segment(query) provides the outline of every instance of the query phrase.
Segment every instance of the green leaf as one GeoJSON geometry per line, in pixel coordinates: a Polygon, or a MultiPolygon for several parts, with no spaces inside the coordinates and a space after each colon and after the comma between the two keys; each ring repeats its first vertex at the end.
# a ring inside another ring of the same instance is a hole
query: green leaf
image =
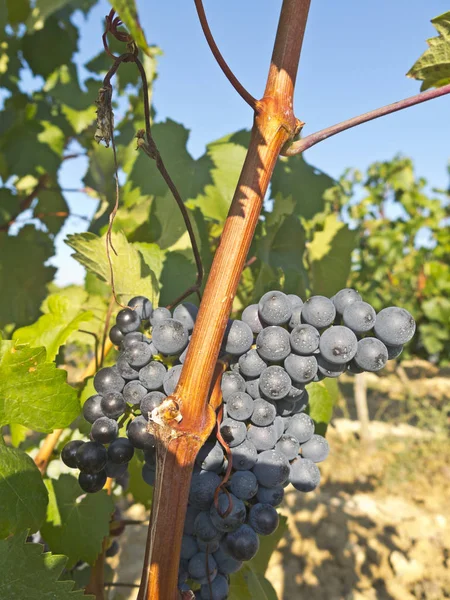
{"type": "Polygon", "coordinates": [[[132,460],[130,461],[128,470],[130,475],[129,483],[127,491],[131,493],[135,501],[144,505],[147,510],[152,506],[153,491],[153,487],[148,485],[142,478],[142,470],[143,464],[135,454],[132,460]]]}
{"type": "Polygon", "coordinates": [[[255,572],[246,562],[241,570],[231,576],[228,600],[278,600],[275,590],[269,581],[260,573],[255,572]]]}
{"type": "Polygon", "coordinates": [[[311,286],[313,293],[330,297],[340,289],[345,287],[350,272],[351,262],[351,256],[355,243],[355,232],[350,230],[347,225],[338,220],[337,216],[333,214],[325,218],[323,230],[315,233],[313,239],[308,245],[308,255],[310,267],[311,286]]]}
{"type": "Polygon", "coordinates": [[[25,543],[28,532],[24,531],[0,542],[0,597],[5,600],[94,600],[94,596],[85,596],[83,590],[72,592],[74,581],[58,581],[67,560],[65,556],[60,556],[42,552],[43,548],[42,544],[31,544],[25,543]]]}
{"type": "Polygon", "coordinates": [[[56,268],[44,265],[53,254],[54,250],[53,243],[45,233],[38,231],[32,226],[25,226],[17,236],[9,236],[5,233],[0,233],[0,289],[9,291],[2,295],[0,303],[0,327],[11,322],[19,326],[29,324],[39,317],[39,306],[47,294],[47,285],[53,278],[56,268]]]}
{"type": "Polygon", "coordinates": [[[47,78],[56,69],[62,65],[69,64],[72,59],[72,55],[78,50],[78,30],[72,23],[59,19],[54,16],[50,16],[46,21],[42,29],[36,30],[32,33],[27,33],[24,37],[22,43],[22,49],[24,57],[34,74],[47,78]],[[39,51],[35,50],[39,47],[39,51]]]}
{"type": "Polygon", "coordinates": [[[6,0],[7,9],[8,13],[8,23],[11,25],[16,25],[25,21],[30,13],[30,5],[29,0],[6,0]]]}
{"type": "Polygon", "coordinates": [[[330,388],[323,382],[311,383],[306,386],[309,396],[308,413],[315,423],[315,432],[321,435],[325,435],[329,421],[330,422],[333,412],[333,406],[337,400],[336,391],[331,385],[330,388]]]}
{"type": "Polygon", "coordinates": [[[280,158],[275,168],[271,183],[271,193],[272,197],[277,198],[280,194],[284,199],[291,197],[295,205],[293,213],[305,219],[311,219],[318,213],[323,212],[325,205],[325,192],[335,184],[334,180],[327,175],[316,168],[308,164],[301,155],[288,158],[280,158]]]}
{"type": "Polygon", "coordinates": [[[406,76],[423,81],[421,88],[422,92],[432,87],[440,87],[450,83],[450,11],[431,20],[439,35],[436,37],[428,39],[427,42],[429,47],[416,62],[408,72],[406,76]]]}
{"type": "Polygon", "coordinates": [[[110,0],[110,3],[126,27],[139,48],[146,54],[151,57],[153,49],[149,47],[139,20],[136,5],[134,0],[110,0]]]}
{"type": "Polygon", "coordinates": [[[14,447],[18,447],[26,438],[28,434],[32,432],[32,430],[19,424],[11,423],[10,422],[9,426],[11,437],[11,442],[14,447]]]}
{"type": "Polygon", "coordinates": [[[75,293],[68,295],[63,293],[51,294],[46,300],[43,307],[44,314],[32,325],[15,330],[12,338],[20,343],[28,343],[33,347],[45,346],[47,352],[47,360],[52,361],[58,353],[59,349],[66,341],[72,333],[80,328],[80,324],[91,320],[94,316],[92,312],[81,310],[87,299],[87,295],[82,289],[77,289],[75,293]]]}
{"type": "MultiPolygon", "coordinates": [[[[115,290],[122,302],[127,302],[132,296],[143,295],[147,297],[156,305],[158,300],[158,283],[154,273],[145,261],[145,257],[134,244],[128,242],[123,233],[117,232],[112,234],[112,239],[117,255],[111,249],[110,254],[114,275],[115,290]]],[[[105,236],[99,237],[91,233],[68,235],[66,243],[75,250],[74,258],[103,281],[110,282],[110,271],[106,251],[105,236]]]]}
{"type": "Polygon", "coordinates": [[[49,502],[46,521],[41,528],[42,535],[52,551],[66,554],[68,558],[68,569],[80,560],[93,564],[96,558],[101,551],[103,539],[109,534],[109,525],[110,517],[114,509],[114,500],[104,491],[94,494],[85,494],[80,487],[76,478],[71,475],[63,474],[56,480],[47,479],[45,482],[49,493],[49,502]]]}
{"type": "MultiPolygon", "coordinates": [[[[0,538],[4,538],[26,528],[37,531],[44,520],[48,501],[48,494],[38,469],[31,458],[24,452],[18,449],[0,445],[0,538]]],[[[2,579],[0,577],[0,598],[10,598],[1,594],[2,579]]]]}
{"type": "Polygon", "coordinates": [[[10,423],[18,423],[45,433],[50,432],[54,429],[66,427],[73,421],[80,411],[76,390],[66,383],[67,373],[63,370],[57,369],[54,363],[46,362],[46,353],[45,348],[39,348],[33,349],[24,345],[16,345],[11,341],[1,341],[0,346],[0,426],[10,423]]]}

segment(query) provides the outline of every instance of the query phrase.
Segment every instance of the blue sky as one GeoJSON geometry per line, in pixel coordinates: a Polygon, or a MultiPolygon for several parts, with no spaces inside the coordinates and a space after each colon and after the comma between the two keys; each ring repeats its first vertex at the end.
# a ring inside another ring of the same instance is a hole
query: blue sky
{"type": "MultiPolygon", "coordinates": [[[[297,116],[306,122],[305,134],[363,112],[417,93],[421,84],[404,76],[426,47],[426,39],[437,34],[429,20],[449,9],[446,0],[390,0],[380,0],[375,3],[348,0],[340,2],[312,0],[300,65],[294,106],[297,116]]],[[[200,29],[193,0],[167,0],[151,3],[138,0],[139,15],[149,43],[159,45],[165,53],[159,60],[159,75],[154,87],[154,103],[159,121],[169,117],[182,123],[191,130],[189,149],[195,157],[202,154],[206,143],[233,131],[251,126],[252,112],[231,87],[214,61],[200,29]]],[[[450,97],[444,97],[358,127],[324,142],[305,153],[305,158],[317,167],[337,178],[346,167],[364,168],[374,160],[388,160],[399,152],[412,157],[418,173],[428,179],[433,187],[447,187],[450,131],[450,97]]],[[[236,74],[254,96],[260,97],[263,90],[282,0],[204,0],[211,27],[221,51],[236,74]]],[[[86,24],[81,17],[77,20],[83,27],[78,59],[81,64],[100,51],[104,16],[109,12],[109,4],[103,0],[91,12],[86,24]]],[[[57,258],[52,262],[59,267],[58,284],[82,280],[82,271],[69,256],[69,249],[63,246],[60,235],[57,258]]],[[[61,184],[70,188],[79,186],[85,165],[83,159],[66,163],[61,175],[61,184]]],[[[68,194],[68,199],[76,214],[91,214],[96,209],[92,201],[77,194],[68,194]]],[[[63,234],[84,229],[83,221],[71,219],[63,234]]]]}

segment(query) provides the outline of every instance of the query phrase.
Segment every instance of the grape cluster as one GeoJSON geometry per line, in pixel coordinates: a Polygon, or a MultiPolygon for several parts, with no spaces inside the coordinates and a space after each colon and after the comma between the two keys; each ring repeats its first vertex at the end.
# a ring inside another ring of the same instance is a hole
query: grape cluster
{"type": "MultiPolygon", "coordinates": [[[[388,359],[396,358],[414,334],[415,322],[406,310],[393,306],[377,313],[354,289],[343,289],[330,299],[323,296],[313,296],[304,303],[298,296],[275,291],[267,292],[259,302],[244,309],[240,320],[229,320],[222,343],[221,356],[230,364],[221,381],[223,403],[217,429],[199,452],[192,477],[179,566],[179,587],[181,591],[197,587],[196,597],[205,600],[224,600],[228,597],[229,575],[239,570],[244,562],[254,557],[259,548],[259,536],[270,535],[278,528],[279,518],[276,508],[282,501],[285,487],[290,483],[300,492],[313,491],[320,484],[320,471],[316,465],[328,457],[329,447],[325,438],[315,432],[314,422],[307,413],[308,397],[307,384],[345,373],[377,372],[384,367],[388,359]],[[226,478],[229,461],[232,469],[226,478]]],[[[120,311],[110,333],[110,339],[120,350],[115,366],[101,369],[94,377],[95,394],[83,406],[84,418],[92,424],[90,441],[72,440],[63,448],[62,459],[67,466],[80,469],[79,484],[85,492],[97,492],[110,476],[126,487],[127,466],[136,449],[144,456],[142,478],[151,486],[155,480],[155,439],[147,426],[161,403],[176,389],[197,315],[197,307],[189,303],[179,304],[172,313],[166,308],[154,308],[148,299],[138,296],[130,301],[128,307],[120,311]],[[126,423],[126,437],[118,437],[120,426],[126,423]]]]}
{"type": "Polygon", "coordinates": [[[83,406],[83,417],[91,424],[90,441],[74,440],[67,443],[62,451],[61,458],[68,467],[80,469],[79,483],[84,492],[93,493],[102,489],[109,476],[126,488],[128,477],[127,467],[136,449],[142,450],[145,460],[141,476],[151,486],[155,478],[155,438],[148,430],[148,421],[151,414],[176,387],[197,314],[198,308],[190,303],[183,303],[176,307],[172,314],[167,308],[153,308],[152,303],[146,297],[138,296],[128,302],[128,306],[118,313],[115,324],[110,331],[110,339],[120,350],[115,366],[99,369],[94,378],[94,387],[97,393],[87,399],[83,406]],[[119,437],[120,426],[126,423],[126,437],[119,437]],[[151,330],[151,337],[146,334],[151,330]]]}

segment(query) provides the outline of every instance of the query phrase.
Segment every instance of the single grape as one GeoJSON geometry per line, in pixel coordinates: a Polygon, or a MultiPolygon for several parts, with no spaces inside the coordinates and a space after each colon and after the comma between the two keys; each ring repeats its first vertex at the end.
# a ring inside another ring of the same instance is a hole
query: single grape
{"type": "Polygon", "coordinates": [[[147,394],[147,390],[139,381],[135,380],[127,383],[123,390],[123,396],[126,402],[132,405],[139,405],[143,399],[147,394]]]}
{"type": "Polygon", "coordinates": [[[224,541],[220,543],[219,548],[214,554],[214,557],[218,565],[219,573],[222,573],[226,575],[234,573],[240,570],[243,565],[242,561],[239,561],[230,556],[228,552],[225,547],[224,541]]]}
{"type": "Polygon", "coordinates": [[[337,314],[342,316],[346,308],[351,304],[358,301],[361,301],[362,299],[359,293],[355,290],[351,288],[345,288],[336,293],[332,300],[334,305],[336,309],[337,314]]]}
{"type": "Polygon", "coordinates": [[[208,582],[213,582],[217,574],[217,564],[213,556],[209,556],[203,552],[199,552],[190,559],[188,566],[188,570],[190,577],[201,584],[208,584],[208,582]]]}
{"type": "Polygon", "coordinates": [[[108,460],[105,467],[105,471],[107,476],[108,477],[116,479],[122,477],[127,471],[128,465],[126,464],[119,465],[112,462],[108,460]]]}
{"type": "Polygon", "coordinates": [[[320,472],[316,464],[311,460],[304,458],[297,458],[291,463],[290,470],[290,482],[298,491],[305,492],[313,491],[320,483],[320,472]]]}
{"type": "Polygon", "coordinates": [[[229,584],[227,579],[223,574],[218,574],[216,578],[211,583],[203,584],[200,590],[200,600],[225,600],[228,598],[229,590],[229,584]]]}
{"type": "Polygon", "coordinates": [[[327,441],[322,435],[314,434],[308,441],[302,444],[301,448],[302,458],[309,459],[316,463],[321,462],[326,459],[329,453],[329,445],[327,441]]]}
{"type": "Polygon", "coordinates": [[[360,374],[365,372],[365,370],[361,368],[356,364],[354,359],[348,363],[347,368],[348,371],[353,374],[360,374]]]}
{"type": "Polygon", "coordinates": [[[154,486],[156,478],[156,472],[155,468],[147,463],[144,463],[141,474],[142,474],[142,478],[147,485],[154,486]]]}
{"type": "Polygon", "coordinates": [[[258,452],[270,449],[274,447],[277,441],[277,431],[273,423],[265,427],[259,427],[254,425],[250,425],[247,431],[247,439],[253,443],[258,451],[258,452]]]}
{"type": "Polygon", "coordinates": [[[105,395],[101,400],[101,409],[105,416],[111,419],[116,419],[120,417],[125,411],[126,407],[126,403],[124,398],[122,394],[117,392],[113,392],[105,395]]]}
{"type": "Polygon", "coordinates": [[[187,535],[183,535],[182,540],[180,558],[186,560],[190,560],[194,555],[198,553],[198,546],[196,540],[193,536],[187,535]]]}
{"type": "Polygon", "coordinates": [[[152,314],[150,318],[150,322],[152,326],[156,326],[155,325],[164,321],[171,318],[171,314],[169,310],[167,308],[163,307],[159,307],[155,309],[154,309],[152,314]]]}
{"type": "Polygon", "coordinates": [[[260,398],[252,402],[251,422],[255,425],[259,427],[265,427],[273,423],[277,414],[277,410],[273,402],[271,402],[260,398]]]}
{"type": "Polygon", "coordinates": [[[322,329],[332,324],[336,315],[336,310],[333,302],[324,296],[316,295],[308,299],[302,307],[302,322],[309,324],[318,329],[322,329]]]}
{"type": "Polygon", "coordinates": [[[124,334],[136,331],[140,328],[141,324],[141,320],[139,316],[136,312],[129,308],[125,308],[120,311],[117,315],[116,320],[116,324],[123,334],[124,334]]]}
{"type": "Polygon", "coordinates": [[[220,545],[220,539],[221,539],[223,534],[220,533],[220,538],[210,541],[212,542],[205,542],[198,539],[197,538],[197,543],[199,551],[202,552],[206,552],[209,554],[211,554],[215,552],[219,549],[220,545]]]}
{"type": "Polygon", "coordinates": [[[297,324],[292,330],[290,336],[290,341],[292,349],[296,354],[305,355],[311,355],[319,348],[320,335],[318,330],[313,326],[306,324],[297,324]]]}
{"type": "Polygon", "coordinates": [[[107,477],[106,473],[103,469],[102,471],[95,473],[88,473],[82,472],[79,474],[78,481],[81,488],[84,492],[89,493],[95,493],[100,491],[104,486],[106,482],[107,477]]]}
{"type": "Polygon", "coordinates": [[[365,333],[374,327],[376,319],[376,312],[370,304],[362,301],[357,301],[350,304],[346,307],[342,316],[344,325],[350,329],[355,333],[360,334],[365,333]]]}
{"type": "Polygon", "coordinates": [[[228,371],[223,374],[221,382],[221,389],[223,397],[224,402],[227,402],[228,397],[234,393],[239,391],[244,392],[246,388],[246,382],[242,376],[235,372],[228,371]]]}
{"type": "Polygon", "coordinates": [[[113,419],[106,417],[102,417],[97,420],[93,423],[91,430],[91,438],[95,441],[103,444],[107,444],[113,441],[117,437],[118,433],[118,426],[117,422],[113,419]]]}
{"type": "Polygon", "coordinates": [[[242,321],[246,323],[250,328],[253,333],[257,335],[261,331],[263,330],[263,325],[260,320],[258,310],[258,304],[253,304],[246,307],[242,313],[241,317],[242,321]]]}
{"type": "MultiPolygon", "coordinates": [[[[197,508],[192,506],[187,506],[183,532],[188,535],[194,535],[194,526],[195,520],[198,515],[201,511],[197,508]]],[[[209,511],[207,514],[209,515],[209,511]]]]}
{"type": "Polygon", "coordinates": [[[304,384],[313,380],[317,372],[318,367],[315,356],[300,356],[295,354],[291,354],[284,360],[284,367],[287,373],[294,382],[304,384]]]}
{"type": "Polygon", "coordinates": [[[269,450],[259,453],[257,463],[253,468],[253,472],[257,479],[259,484],[265,487],[273,487],[282,485],[288,480],[289,474],[289,462],[285,455],[275,450],[269,450]]]}
{"type": "Polygon", "coordinates": [[[100,395],[95,395],[88,398],[85,402],[83,406],[83,415],[86,421],[92,424],[98,419],[105,416],[101,407],[101,402],[103,397],[100,395]]]}
{"type": "Polygon", "coordinates": [[[277,326],[269,326],[261,331],[256,338],[256,350],[263,360],[275,362],[284,360],[289,354],[291,350],[289,333],[281,327],[277,326]]]}
{"type": "Polygon", "coordinates": [[[275,428],[277,443],[279,439],[280,439],[284,432],[284,422],[281,416],[276,416],[274,422],[274,428],[275,428]]]}
{"type": "Polygon", "coordinates": [[[299,452],[300,444],[296,437],[290,434],[286,433],[281,436],[275,447],[275,450],[284,454],[289,461],[297,457],[299,452]]]}
{"type": "Polygon", "coordinates": [[[259,302],[258,307],[259,315],[261,320],[269,325],[281,325],[287,323],[291,317],[292,311],[291,303],[288,298],[283,292],[277,291],[270,291],[263,295],[259,302]]]}
{"type": "Polygon", "coordinates": [[[132,368],[136,369],[140,369],[146,365],[151,361],[152,357],[152,351],[150,345],[145,342],[137,342],[125,350],[124,355],[125,359],[132,368]]]}
{"type": "Polygon", "coordinates": [[[246,516],[246,508],[244,502],[233,494],[228,494],[222,493],[218,496],[217,509],[214,503],[210,509],[210,517],[215,527],[222,532],[230,532],[239,528],[242,523],[244,523],[246,516]]]}
{"type": "Polygon", "coordinates": [[[153,410],[160,405],[165,400],[166,396],[164,393],[157,391],[153,391],[149,393],[141,400],[140,405],[141,413],[144,418],[148,420],[153,410]]]}
{"type": "Polygon", "coordinates": [[[148,391],[159,390],[162,388],[165,375],[167,371],[163,363],[153,360],[140,369],[138,376],[141,383],[148,391]]]}
{"type": "Polygon", "coordinates": [[[93,382],[95,390],[101,395],[105,395],[110,392],[122,392],[125,385],[125,380],[120,375],[115,367],[107,367],[99,370],[94,377],[94,381],[93,382]]]}
{"type": "Polygon", "coordinates": [[[240,470],[233,473],[230,480],[230,489],[233,495],[242,500],[246,501],[251,499],[256,495],[258,488],[258,483],[255,475],[249,470],[244,471],[240,470]]]}
{"type": "Polygon", "coordinates": [[[260,398],[259,382],[259,378],[258,378],[247,381],[246,384],[245,389],[246,393],[254,399],[256,399],[260,398]]]}
{"type": "Polygon", "coordinates": [[[255,531],[249,525],[242,525],[235,531],[227,534],[225,541],[225,547],[230,555],[237,560],[247,561],[255,556],[259,548],[259,539],[255,531]]]}
{"type": "Polygon", "coordinates": [[[78,447],[75,457],[77,466],[82,472],[92,474],[98,473],[105,467],[107,460],[107,452],[105,447],[101,443],[95,442],[87,442],[78,447]]]}
{"type": "Polygon", "coordinates": [[[77,468],[76,454],[79,448],[85,443],[81,440],[72,440],[67,443],[62,450],[61,454],[61,458],[65,465],[71,468],[77,468]]]}
{"type": "Polygon", "coordinates": [[[154,447],[148,447],[143,450],[144,457],[144,461],[151,467],[155,469],[156,469],[156,448],[154,447]]]}
{"type": "Polygon", "coordinates": [[[377,315],[374,329],[376,337],[387,345],[396,346],[405,344],[411,340],[415,332],[416,326],[414,319],[409,312],[405,309],[397,307],[388,307],[380,311],[377,315]]]}
{"type": "Polygon", "coordinates": [[[303,301],[298,295],[292,294],[287,294],[287,298],[292,309],[295,307],[299,307],[303,306],[303,301]]]}
{"type": "Polygon", "coordinates": [[[173,318],[181,322],[187,330],[191,333],[194,327],[198,312],[198,307],[193,304],[188,302],[184,302],[176,307],[173,313],[173,318]]]}
{"type": "Polygon", "coordinates": [[[388,359],[388,352],[386,347],[383,342],[376,338],[368,337],[369,338],[364,338],[358,341],[356,354],[354,358],[356,364],[365,371],[374,372],[381,370],[385,365],[388,359]]]}
{"type": "Polygon", "coordinates": [[[392,360],[396,358],[402,353],[403,349],[403,345],[398,345],[396,346],[386,346],[388,353],[388,360],[392,360]]]}
{"type": "Polygon", "coordinates": [[[279,524],[279,516],[274,507],[270,504],[257,503],[250,508],[248,524],[260,535],[269,535],[275,532],[279,524]]]}
{"type": "Polygon", "coordinates": [[[220,485],[221,479],[215,472],[209,471],[201,471],[193,474],[190,487],[189,498],[190,504],[202,510],[208,510],[213,500],[216,488],[220,485]]]}
{"type": "Polygon", "coordinates": [[[247,431],[246,427],[244,423],[227,417],[222,422],[220,426],[220,431],[223,438],[230,448],[232,448],[242,443],[246,437],[247,431]]]}
{"type": "Polygon", "coordinates": [[[292,416],[289,421],[289,425],[286,431],[287,435],[292,436],[301,444],[305,443],[313,436],[315,427],[314,422],[309,415],[304,413],[300,413],[292,416]]]}
{"type": "Polygon", "coordinates": [[[302,407],[306,406],[309,400],[309,396],[308,393],[302,384],[296,384],[291,387],[287,395],[283,400],[294,402],[297,407],[300,403],[302,407]]]}
{"type": "Polygon", "coordinates": [[[176,365],[167,371],[164,377],[163,385],[164,391],[168,396],[172,394],[175,390],[177,386],[181,373],[183,365],[176,365]]]}
{"type": "Polygon", "coordinates": [[[266,362],[259,356],[258,352],[254,349],[251,349],[247,352],[239,357],[239,364],[240,372],[243,376],[248,377],[258,377],[267,366],[266,362]]]}
{"type": "Polygon", "coordinates": [[[230,396],[227,401],[227,416],[238,421],[244,421],[248,419],[251,415],[253,411],[254,405],[253,398],[244,392],[236,392],[230,396]]]}
{"type": "Polygon", "coordinates": [[[124,340],[123,338],[122,346],[125,350],[129,348],[136,343],[140,342],[144,342],[150,345],[150,339],[141,332],[135,331],[125,335],[124,340]]]}
{"type": "Polygon", "coordinates": [[[128,424],[127,435],[130,441],[135,448],[142,449],[146,449],[155,446],[155,439],[153,435],[147,430],[147,422],[143,416],[137,417],[128,424]]]}
{"type": "Polygon", "coordinates": [[[193,529],[196,537],[200,540],[207,543],[221,538],[222,534],[215,526],[211,518],[209,510],[198,512],[195,518],[193,529]]]}
{"type": "Polygon", "coordinates": [[[262,396],[275,401],[284,398],[288,393],[292,385],[292,381],[285,369],[279,366],[268,366],[262,373],[260,377],[259,385],[262,396]]]}
{"type": "Polygon", "coordinates": [[[298,402],[289,400],[283,399],[279,401],[277,401],[276,406],[277,414],[282,417],[286,417],[291,415],[293,411],[297,404],[297,403],[298,402]]]}
{"type": "Polygon", "coordinates": [[[291,317],[288,323],[288,326],[291,331],[302,323],[301,316],[302,310],[302,306],[297,305],[292,308],[292,312],[291,317]]]}
{"type": "MultiPolygon", "coordinates": [[[[319,347],[321,355],[324,359],[334,364],[342,365],[348,362],[355,356],[357,348],[358,341],[355,334],[348,328],[344,326],[333,326],[323,332],[320,338],[320,342],[319,347]]],[[[355,303],[350,305],[350,308],[357,304],[355,303]]]]}
{"type": "Polygon", "coordinates": [[[128,302],[128,306],[138,315],[141,320],[147,320],[151,317],[153,310],[152,302],[147,298],[143,296],[135,296],[128,302]]]}
{"type": "Polygon", "coordinates": [[[124,334],[117,325],[114,325],[111,329],[109,333],[109,337],[112,344],[116,346],[120,346],[124,338],[124,334]]]}
{"type": "Polygon", "coordinates": [[[117,359],[116,367],[119,374],[126,380],[134,380],[138,379],[139,375],[139,371],[131,367],[128,363],[123,353],[120,353],[117,359]]]}
{"type": "Polygon", "coordinates": [[[249,439],[245,439],[242,443],[235,447],[231,448],[232,462],[233,468],[236,470],[248,470],[252,468],[256,463],[257,459],[257,450],[254,444],[249,439]]]}
{"type": "Polygon", "coordinates": [[[256,495],[256,499],[261,503],[265,504],[269,504],[275,507],[280,505],[283,499],[284,495],[284,489],[282,485],[271,487],[266,487],[259,485],[258,491],[256,495]]]}
{"type": "Polygon", "coordinates": [[[159,322],[153,325],[152,340],[159,352],[165,355],[172,355],[181,354],[187,345],[189,338],[189,333],[185,326],[178,320],[170,318],[159,322]]]}
{"type": "Polygon", "coordinates": [[[326,377],[332,378],[336,378],[344,372],[346,368],[346,363],[339,364],[326,360],[320,353],[317,357],[318,369],[319,373],[326,377]]]}
{"type": "Polygon", "coordinates": [[[202,447],[197,455],[195,462],[202,470],[220,472],[223,465],[224,457],[222,448],[218,442],[214,443],[206,442],[202,447]]]}
{"type": "Polygon", "coordinates": [[[253,342],[253,334],[249,325],[242,321],[238,320],[229,321],[223,338],[222,347],[224,351],[228,354],[239,356],[245,353],[250,349],[253,342]]]}
{"type": "Polygon", "coordinates": [[[109,445],[107,453],[108,453],[108,459],[112,462],[119,465],[126,464],[131,460],[134,454],[134,448],[132,444],[128,438],[120,437],[116,439],[109,445]]]}

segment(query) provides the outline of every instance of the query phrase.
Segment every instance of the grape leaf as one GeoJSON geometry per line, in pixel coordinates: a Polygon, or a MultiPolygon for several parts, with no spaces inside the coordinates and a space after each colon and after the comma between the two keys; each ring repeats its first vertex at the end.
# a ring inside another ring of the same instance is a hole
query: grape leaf
{"type": "Polygon", "coordinates": [[[0,305],[0,326],[11,323],[21,326],[34,321],[39,315],[39,306],[47,293],[46,286],[52,279],[57,269],[44,264],[53,254],[53,244],[47,235],[31,226],[25,226],[17,236],[9,236],[5,233],[0,233],[0,289],[8,290],[8,294],[2,294],[0,305]]]}
{"type": "Polygon", "coordinates": [[[331,386],[329,387],[323,382],[311,383],[306,386],[309,396],[309,401],[307,411],[310,416],[313,420],[315,424],[315,432],[321,435],[325,435],[329,421],[330,422],[333,412],[333,407],[338,397],[336,394],[336,390],[331,386]]]}
{"type": "Polygon", "coordinates": [[[350,230],[347,225],[340,221],[334,213],[325,218],[323,230],[315,232],[313,239],[308,245],[308,255],[310,266],[311,287],[314,294],[320,294],[330,297],[340,289],[345,287],[350,271],[352,252],[355,246],[355,232],[350,230]]]}
{"type": "Polygon", "coordinates": [[[64,8],[68,8],[73,10],[80,9],[85,15],[96,1],[97,0],[36,0],[33,8],[26,24],[28,30],[38,30],[43,28],[46,19],[56,12],[64,8]]]}
{"type": "Polygon", "coordinates": [[[0,341],[0,426],[10,423],[18,423],[45,433],[57,428],[63,428],[69,425],[79,413],[80,407],[76,390],[66,383],[67,373],[63,370],[57,369],[54,363],[46,362],[46,350],[42,347],[33,349],[26,345],[17,345],[11,341],[0,341]]]}
{"type": "Polygon", "coordinates": [[[59,349],[66,341],[72,333],[80,328],[80,324],[91,320],[94,316],[92,312],[81,310],[86,301],[88,295],[82,290],[78,289],[69,296],[63,293],[51,294],[46,300],[43,307],[44,314],[33,324],[16,330],[12,338],[20,343],[28,343],[33,347],[45,346],[47,352],[47,360],[52,361],[58,353],[59,349]]]}
{"type": "Polygon", "coordinates": [[[65,556],[42,552],[43,548],[42,544],[35,544],[25,543],[28,532],[24,531],[0,542],[0,598],[7,600],[94,600],[94,596],[85,596],[82,590],[72,592],[74,581],[58,581],[67,560],[65,556]]]}
{"type": "MultiPolygon", "coordinates": [[[[143,295],[147,297],[156,305],[159,297],[158,284],[154,273],[145,261],[145,257],[134,244],[128,242],[123,233],[118,232],[112,234],[112,239],[117,255],[111,249],[110,254],[113,267],[115,289],[122,302],[127,302],[132,296],[143,295]]],[[[110,282],[110,270],[106,253],[105,236],[99,237],[91,233],[69,235],[65,242],[75,250],[74,258],[103,281],[110,282]]]]}
{"type": "Polygon", "coordinates": [[[47,479],[45,483],[49,494],[49,502],[46,522],[42,525],[41,530],[43,536],[52,551],[63,553],[68,556],[68,569],[80,560],[93,564],[96,558],[101,551],[103,539],[109,534],[109,525],[110,517],[114,509],[114,500],[104,491],[94,494],[85,495],[76,478],[68,474],[63,474],[56,480],[47,479]]]}
{"type": "Polygon", "coordinates": [[[407,76],[415,79],[422,80],[421,90],[423,91],[433,87],[440,87],[450,83],[450,11],[430,20],[438,32],[439,36],[426,40],[429,47],[415,63],[408,72],[407,76]]]}
{"type": "MultiPolygon", "coordinates": [[[[18,449],[0,445],[0,538],[4,538],[13,533],[28,528],[34,532],[38,530],[45,517],[48,500],[48,495],[40,473],[32,459],[24,452],[18,449]]],[[[0,592],[0,597],[6,597],[0,592]]],[[[1,577],[0,579],[0,589],[1,591],[1,577]]]]}
{"type": "Polygon", "coordinates": [[[52,189],[39,192],[37,205],[34,208],[33,215],[41,221],[47,228],[50,233],[57,234],[63,226],[69,215],[69,208],[65,199],[59,189],[52,189]]]}
{"type": "Polygon", "coordinates": [[[8,15],[8,23],[11,25],[16,25],[26,20],[30,12],[30,4],[29,0],[6,0],[6,3],[8,15]]]}

